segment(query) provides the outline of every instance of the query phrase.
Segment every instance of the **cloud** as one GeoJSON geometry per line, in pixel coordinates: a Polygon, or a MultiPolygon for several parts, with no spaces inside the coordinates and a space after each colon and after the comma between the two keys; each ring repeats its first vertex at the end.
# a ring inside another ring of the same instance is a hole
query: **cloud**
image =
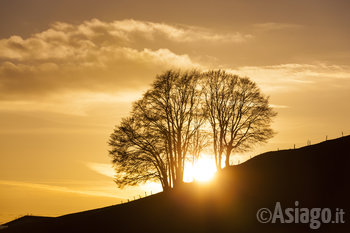
{"type": "Polygon", "coordinates": [[[274,31],[281,30],[296,29],[300,29],[304,27],[305,26],[297,24],[279,23],[272,22],[268,22],[266,23],[254,24],[253,26],[257,29],[261,31],[274,31]]]}
{"type": "Polygon", "coordinates": [[[103,163],[99,163],[87,162],[86,165],[87,167],[96,172],[102,175],[109,177],[114,178],[115,174],[116,174],[114,169],[112,165],[110,164],[103,163]]]}
{"type": "Polygon", "coordinates": [[[232,33],[220,34],[204,28],[182,25],[174,25],[132,20],[126,20],[107,22],[94,19],[78,24],[70,24],[62,22],[56,22],[48,29],[42,32],[34,34],[27,38],[23,38],[15,35],[0,41],[0,110],[47,111],[83,115],[91,103],[112,102],[130,102],[140,95],[152,81],[156,75],[168,69],[188,69],[195,68],[200,69],[204,67],[193,59],[189,54],[176,52],[171,49],[172,45],[177,44],[205,43],[241,43],[250,38],[249,34],[232,33]]]}
{"type": "MultiPolygon", "coordinates": [[[[251,35],[237,32],[233,33],[219,33],[209,29],[184,25],[175,25],[133,20],[125,20],[106,22],[94,19],[78,24],[70,24],[62,22],[56,22],[49,29],[26,38],[15,36],[0,40],[0,109],[10,110],[22,109],[37,110],[46,110],[65,113],[84,115],[92,101],[96,105],[107,101],[113,104],[117,102],[130,102],[136,99],[148,86],[157,74],[167,69],[176,68],[188,69],[195,68],[204,70],[215,66],[203,57],[212,55],[195,52],[190,55],[191,51],[178,48],[189,48],[197,44],[211,45],[214,49],[218,44],[233,43],[242,43],[250,40],[251,35]]],[[[350,68],[346,66],[336,66],[324,64],[282,64],[267,66],[243,66],[228,70],[234,73],[251,77],[267,92],[290,91],[298,88],[332,79],[349,79],[350,68]]],[[[299,25],[270,23],[255,25],[259,28],[279,30],[286,28],[297,28],[299,25]]],[[[221,61],[217,58],[215,64],[221,61]]]]}
{"type": "Polygon", "coordinates": [[[244,42],[252,38],[252,35],[239,33],[239,32],[223,34],[216,33],[208,29],[198,27],[183,25],[171,25],[163,23],[157,23],[141,21],[129,20],[125,20],[121,21],[116,21],[111,24],[112,34],[124,37],[130,39],[130,37],[136,34],[141,34],[145,37],[149,39],[155,39],[155,37],[163,36],[170,40],[183,43],[184,42],[206,41],[213,42],[232,42],[237,43],[244,42]]]}
{"type": "Polygon", "coordinates": [[[171,68],[194,68],[200,66],[192,61],[187,54],[178,55],[167,49],[150,50],[146,48],[142,50],[122,47],[105,47],[88,52],[96,54],[79,59],[74,58],[65,60],[64,62],[51,61],[33,62],[32,60],[20,63],[11,61],[7,61],[0,64],[0,98],[5,99],[14,99],[24,97],[41,96],[47,94],[51,94],[56,91],[74,90],[77,91],[105,91],[107,92],[125,90],[125,88],[133,89],[142,87],[149,84],[157,72],[171,68]]]}
{"type": "Polygon", "coordinates": [[[96,196],[106,197],[119,198],[126,198],[124,197],[119,197],[113,194],[106,192],[101,191],[85,190],[72,189],[67,187],[52,185],[43,184],[27,182],[13,181],[4,180],[0,180],[0,185],[17,186],[17,187],[28,188],[45,190],[50,191],[61,192],[79,194],[83,195],[96,196]]]}
{"type": "Polygon", "coordinates": [[[143,88],[149,84],[156,74],[170,68],[201,68],[202,66],[186,53],[177,53],[168,48],[171,44],[196,43],[225,43],[240,43],[248,40],[251,36],[238,33],[230,33],[222,34],[213,32],[208,29],[197,27],[131,20],[107,22],[94,19],[77,25],[58,22],[53,24],[49,29],[26,38],[14,35],[9,38],[0,40],[0,99],[5,100],[31,99],[71,90],[78,91],[113,92],[128,89],[143,88]]]}
{"type": "Polygon", "coordinates": [[[283,105],[270,104],[270,107],[274,108],[283,109],[289,108],[289,106],[283,105]]]}
{"type": "Polygon", "coordinates": [[[25,60],[71,59],[78,60],[85,59],[98,54],[98,50],[108,51],[115,50],[116,47],[121,48],[127,47],[134,42],[139,42],[141,40],[157,41],[166,39],[170,41],[183,43],[190,42],[201,42],[205,41],[214,42],[232,42],[239,43],[250,39],[252,35],[238,33],[240,32],[222,34],[216,33],[208,29],[198,27],[178,25],[171,25],[163,23],[156,23],[143,21],[127,20],[108,22],[104,22],[97,19],[83,22],[82,24],[76,25],[59,22],[54,23],[51,27],[45,31],[35,34],[28,38],[24,39],[19,36],[11,36],[10,38],[0,40],[0,49],[2,52],[0,56],[4,59],[25,60]]]}
{"type": "Polygon", "coordinates": [[[9,186],[19,187],[21,190],[32,189],[49,191],[61,193],[68,193],[82,195],[86,196],[105,197],[121,199],[131,199],[135,197],[143,196],[146,191],[149,195],[150,192],[155,193],[162,191],[161,185],[157,183],[152,182],[148,182],[145,184],[139,186],[127,187],[123,189],[117,189],[115,184],[112,182],[107,182],[103,180],[96,182],[89,181],[73,180],[61,182],[54,181],[54,182],[37,183],[31,182],[27,182],[8,180],[0,180],[0,185],[9,186]]]}
{"type": "Polygon", "coordinates": [[[350,66],[340,66],[324,64],[286,64],[266,66],[249,66],[239,67],[235,69],[228,69],[229,72],[249,77],[256,81],[263,90],[269,93],[292,91],[303,89],[306,90],[311,87],[316,88],[320,88],[326,85],[336,85],[337,81],[350,81],[350,66]]]}
{"type": "MultiPolygon", "coordinates": [[[[100,163],[86,162],[85,165],[90,169],[98,173],[99,174],[112,178],[114,178],[115,174],[116,174],[114,169],[112,165],[108,163],[100,163]]],[[[145,191],[151,191],[154,193],[161,192],[162,190],[161,184],[160,183],[152,182],[147,182],[138,186],[139,189],[145,191]]],[[[125,189],[130,190],[134,190],[138,188],[134,186],[135,187],[128,187],[125,189]]]]}

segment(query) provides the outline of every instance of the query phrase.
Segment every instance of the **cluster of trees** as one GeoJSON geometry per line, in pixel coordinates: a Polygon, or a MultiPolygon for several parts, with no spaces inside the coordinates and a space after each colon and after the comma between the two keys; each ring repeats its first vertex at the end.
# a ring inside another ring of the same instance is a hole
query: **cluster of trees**
{"type": "Polygon", "coordinates": [[[256,143],[265,142],[275,134],[271,128],[271,120],[276,114],[269,105],[267,97],[263,95],[255,83],[248,78],[230,74],[220,70],[207,72],[191,71],[178,71],[170,70],[156,77],[151,87],[140,100],[134,102],[130,116],[121,120],[120,124],[116,126],[110,137],[109,144],[111,148],[109,152],[113,160],[117,174],[115,180],[118,186],[134,185],[148,181],[159,181],[165,191],[175,187],[182,182],[186,161],[196,162],[204,149],[210,149],[215,158],[216,166],[218,170],[222,169],[222,160],[225,159],[225,166],[229,166],[231,153],[247,151],[256,143]]]}

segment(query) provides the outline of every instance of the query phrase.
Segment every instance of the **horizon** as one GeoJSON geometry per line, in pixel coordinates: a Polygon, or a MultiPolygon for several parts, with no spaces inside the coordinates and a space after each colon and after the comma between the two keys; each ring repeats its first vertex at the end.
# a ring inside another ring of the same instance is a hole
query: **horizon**
{"type": "Polygon", "coordinates": [[[208,1],[178,2],[105,2],[77,0],[72,3],[66,0],[45,2],[38,0],[23,2],[16,0],[0,2],[1,25],[0,30],[0,224],[26,214],[53,216],[116,204],[139,195],[143,196],[160,191],[159,186],[152,184],[121,189],[114,184],[111,159],[108,155],[108,138],[122,118],[128,116],[133,101],[140,99],[157,75],[169,69],[222,69],[235,74],[249,77],[258,84],[263,94],[270,96],[270,104],[278,114],[271,127],[278,133],[265,144],[256,146],[250,152],[232,155],[231,164],[235,165],[264,152],[306,146],[309,140],[313,144],[350,134],[350,107],[346,102],[350,97],[350,44],[348,2],[311,1],[306,3],[300,0],[283,2],[272,0],[264,2],[256,1],[213,2],[208,1]]]}

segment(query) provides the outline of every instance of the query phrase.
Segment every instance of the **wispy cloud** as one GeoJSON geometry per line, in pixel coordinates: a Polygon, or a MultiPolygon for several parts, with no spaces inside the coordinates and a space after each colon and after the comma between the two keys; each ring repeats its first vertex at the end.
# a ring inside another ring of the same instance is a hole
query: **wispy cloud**
{"type": "Polygon", "coordinates": [[[62,186],[50,185],[37,183],[25,182],[16,181],[0,180],[0,185],[16,186],[18,187],[36,189],[59,192],[70,193],[83,195],[94,196],[108,197],[115,198],[126,198],[124,197],[119,197],[116,195],[106,192],[101,191],[85,190],[79,190],[66,187],[62,186]]]}
{"type": "Polygon", "coordinates": [[[319,63],[321,64],[286,64],[266,66],[249,66],[239,67],[236,69],[228,69],[230,72],[244,76],[250,77],[259,84],[261,88],[269,93],[275,92],[299,90],[301,87],[304,90],[313,85],[315,87],[320,87],[330,83],[333,85],[335,80],[350,80],[350,66],[338,66],[319,63]]]}
{"type": "Polygon", "coordinates": [[[304,27],[303,25],[296,24],[284,23],[268,22],[266,23],[255,24],[252,26],[257,29],[263,31],[270,31],[285,30],[296,29],[300,29],[304,27]]]}
{"type": "MultiPolygon", "coordinates": [[[[0,185],[17,187],[21,190],[25,191],[27,189],[33,189],[46,191],[50,191],[58,193],[68,193],[80,195],[100,197],[116,198],[121,199],[131,199],[135,197],[144,196],[146,191],[149,195],[152,191],[152,193],[162,192],[162,186],[158,183],[152,182],[148,182],[144,184],[138,186],[126,187],[123,189],[117,189],[117,187],[111,179],[110,181],[102,180],[98,182],[94,181],[67,180],[61,181],[54,180],[50,182],[28,182],[9,180],[0,180],[0,185]]],[[[102,164],[95,163],[94,167],[94,171],[107,176],[113,175],[111,174],[105,173],[102,169],[108,170],[106,164],[102,164]]]]}
{"type": "Polygon", "coordinates": [[[96,172],[102,175],[107,176],[113,178],[115,175],[115,171],[112,165],[110,164],[103,163],[99,163],[87,162],[86,165],[87,167],[96,172]]]}
{"type": "Polygon", "coordinates": [[[271,107],[273,108],[284,109],[289,108],[289,106],[283,105],[270,104],[271,107]]]}
{"type": "MultiPolygon", "coordinates": [[[[204,28],[192,26],[184,25],[173,25],[162,23],[156,23],[144,21],[130,20],[124,20],[120,21],[115,21],[110,24],[111,34],[119,36],[132,41],[132,38],[135,34],[142,33],[143,37],[150,39],[155,39],[156,37],[163,36],[170,40],[183,43],[184,42],[204,41],[215,42],[230,42],[239,43],[244,42],[252,38],[252,35],[237,32],[233,33],[217,33],[211,30],[204,28]]],[[[94,20],[98,23],[102,26],[101,21],[94,20]]]]}
{"type": "MultiPolygon", "coordinates": [[[[90,169],[94,171],[99,174],[112,178],[114,178],[115,174],[116,174],[114,169],[112,165],[108,163],[102,163],[86,162],[85,165],[90,169]]],[[[162,190],[161,184],[160,183],[152,182],[147,182],[143,184],[140,184],[138,187],[140,190],[151,191],[154,193],[161,192],[162,190]]],[[[132,190],[133,189],[132,187],[128,187],[128,188],[132,190]]]]}

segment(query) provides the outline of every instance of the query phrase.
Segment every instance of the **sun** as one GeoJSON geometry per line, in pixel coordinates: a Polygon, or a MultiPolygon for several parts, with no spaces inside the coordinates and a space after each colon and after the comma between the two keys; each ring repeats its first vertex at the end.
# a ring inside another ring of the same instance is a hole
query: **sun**
{"type": "Polygon", "coordinates": [[[184,182],[193,182],[191,181],[206,182],[212,180],[217,170],[216,169],[215,162],[208,156],[202,156],[193,166],[193,164],[189,162],[185,164],[184,178],[184,182]]]}

